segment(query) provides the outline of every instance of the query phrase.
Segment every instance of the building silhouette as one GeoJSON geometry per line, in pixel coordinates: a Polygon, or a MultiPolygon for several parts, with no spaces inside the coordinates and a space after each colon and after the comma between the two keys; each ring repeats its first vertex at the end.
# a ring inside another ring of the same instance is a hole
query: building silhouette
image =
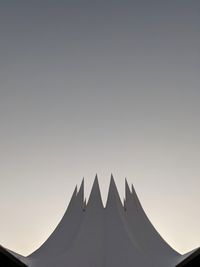
{"type": "Polygon", "coordinates": [[[1,246],[0,249],[0,266],[5,267],[21,266],[38,267],[138,267],[184,267],[196,266],[200,267],[200,247],[184,255],[181,255],[168,245],[156,230],[147,217],[141,205],[133,186],[130,188],[126,180],[125,183],[125,199],[123,205],[120,199],[113,177],[111,177],[107,201],[105,208],[102,202],[97,176],[96,175],[93,185],[87,204],[84,198],[84,182],[83,180],[79,190],[75,189],[68,207],[62,219],[56,228],[47,240],[37,250],[27,257],[24,257],[1,246]]]}

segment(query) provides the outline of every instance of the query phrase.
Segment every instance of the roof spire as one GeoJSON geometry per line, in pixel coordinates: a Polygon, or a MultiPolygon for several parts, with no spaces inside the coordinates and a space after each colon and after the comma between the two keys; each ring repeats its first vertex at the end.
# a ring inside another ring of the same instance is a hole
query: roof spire
{"type": "Polygon", "coordinates": [[[126,177],[125,180],[125,192],[126,202],[128,200],[131,194],[131,193],[126,177]]]}
{"type": "Polygon", "coordinates": [[[114,179],[112,173],[111,175],[109,189],[107,201],[106,206],[107,207],[111,206],[111,207],[116,205],[116,204],[121,206],[122,207],[121,199],[120,199],[119,195],[114,179]]]}
{"type": "Polygon", "coordinates": [[[68,208],[69,209],[72,207],[74,202],[75,202],[77,193],[77,184],[72,195],[69,203],[68,208]]]}
{"type": "Polygon", "coordinates": [[[131,190],[133,191],[131,193],[133,197],[136,204],[140,206],[141,206],[141,205],[136,192],[134,187],[132,183],[131,190]]]}
{"type": "Polygon", "coordinates": [[[125,194],[124,205],[125,211],[127,209],[130,201],[131,195],[130,187],[129,186],[126,177],[125,179],[125,194]]]}
{"type": "Polygon", "coordinates": [[[85,206],[84,205],[84,179],[83,177],[80,188],[77,194],[77,199],[80,203],[81,207],[85,206]]]}
{"type": "Polygon", "coordinates": [[[88,202],[87,207],[88,209],[90,206],[99,207],[103,207],[103,205],[100,191],[98,179],[97,174],[96,174],[92,187],[88,202]]]}

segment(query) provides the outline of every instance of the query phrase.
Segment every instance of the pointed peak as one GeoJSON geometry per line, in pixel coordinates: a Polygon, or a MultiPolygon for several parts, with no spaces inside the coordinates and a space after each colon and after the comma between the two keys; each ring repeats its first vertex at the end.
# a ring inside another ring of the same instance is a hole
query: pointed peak
{"type": "Polygon", "coordinates": [[[131,195],[131,191],[126,178],[125,179],[125,196],[126,202],[129,200],[131,195]]]}
{"type": "Polygon", "coordinates": [[[96,181],[98,184],[98,175],[96,173],[94,181],[93,185],[96,181]]]}
{"type": "Polygon", "coordinates": [[[83,177],[81,182],[81,186],[79,187],[84,187],[84,177],[83,177]]]}
{"type": "Polygon", "coordinates": [[[79,189],[78,194],[81,192],[81,193],[84,192],[84,178],[83,178],[79,189]]]}
{"type": "Polygon", "coordinates": [[[109,189],[110,192],[110,189],[114,189],[114,187],[117,192],[117,188],[114,180],[113,174],[111,174],[110,182],[109,189]]]}
{"type": "Polygon", "coordinates": [[[77,192],[77,185],[76,185],[73,193],[71,197],[70,203],[76,198],[77,192]]]}
{"type": "Polygon", "coordinates": [[[120,204],[121,207],[122,205],[121,200],[119,196],[119,195],[114,179],[113,175],[111,173],[111,177],[110,182],[108,195],[106,207],[109,206],[113,206],[114,203],[120,204]]]}
{"type": "Polygon", "coordinates": [[[77,185],[76,185],[73,193],[70,200],[69,205],[70,206],[74,201],[76,197],[77,193],[77,185]]]}
{"type": "Polygon", "coordinates": [[[133,196],[130,188],[126,179],[125,180],[125,195],[126,203],[125,201],[126,205],[126,210],[129,210],[131,204],[133,200],[133,196]]]}
{"type": "Polygon", "coordinates": [[[88,207],[92,205],[94,206],[101,205],[99,206],[103,207],[102,198],[101,199],[101,194],[99,186],[98,178],[96,174],[92,187],[91,192],[89,198],[89,200],[87,205],[88,207]]]}
{"type": "Polygon", "coordinates": [[[131,188],[132,193],[131,191],[132,194],[137,196],[135,189],[132,183],[131,188]]]}
{"type": "Polygon", "coordinates": [[[83,205],[84,197],[84,179],[83,177],[81,184],[81,185],[77,194],[77,196],[78,200],[82,203],[80,204],[83,205]]]}
{"type": "Polygon", "coordinates": [[[93,183],[93,187],[96,186],[100,187],[99,186],[98,177],[96,173],[95,178],[93,183]]]}
{"type": "Polygon", "coordinates": [[[132,183],[131,190],[133,191],[131,192],[132,196],[134,199],[135,203],[139,206],[141,206],[140,202],[134,187],[132,183]]]}
{"type": "Polygon", "coordinates": [[[74,191],[72,195],[72,197],[77,195],[77,186],[76,184],[74,191]]]}
{"type": "Polygon", "coordinates": [[[116,189],[116,186],[113,174],[111,174],[110,183],[110,187],[112,185],[113,187],[114,185],[116,189]]]}
{"type": "Polygon", "coordinates": [[[125,179],[125,189],[126,201],[131,193],[131,191],[126,178],[125,179]]]}

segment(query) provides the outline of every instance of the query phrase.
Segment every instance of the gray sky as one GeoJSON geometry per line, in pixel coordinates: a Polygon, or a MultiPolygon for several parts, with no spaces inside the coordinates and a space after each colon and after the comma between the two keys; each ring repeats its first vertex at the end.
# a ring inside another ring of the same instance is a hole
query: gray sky
{"type": "Polygon", "coordinates": [[[200,151],[200,90],[199,86],[200,66],[200,2],[183,0],[155,1],[144,0],[132,1],[105,0],[42,1],[8,0],[0,2],[0,179],[0,230],[0,244],[25,255],[31,252],[45,240],[61,219],[76,184],[80,184],[82,177],[86,179],[86,196],[88,196],[94,176],[98,173],[104,201],[105,203],[111,171],[113,173],[122,199],[124,195],[124,178],[134,185],[147,214],[160,233],[174,248],[183,253],[200,245],[200,214],[199,210],[200,196],[200,171],[199,167],[200,151]]]}

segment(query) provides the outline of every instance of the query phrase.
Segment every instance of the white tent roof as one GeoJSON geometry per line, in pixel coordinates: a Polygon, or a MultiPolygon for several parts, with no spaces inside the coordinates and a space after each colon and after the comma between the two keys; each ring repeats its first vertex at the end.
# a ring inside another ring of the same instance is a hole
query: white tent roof
{"type": "Polygon", "coordinates": [[[43,245],[28,257],[23,257],[16,254],[16,257],[31,267],[62,267],[66,266],[75,267],[131,267],[135,266],[140,267],[173,267],[187,257],[178,253],[167,244],[152,225],[145,213],[140,203],[136,193],[133,187],[130,189],[126,180],[125,185],[126,193],[124,205],[122,205],[113,177],[111,178],[107,202],[105,209],[103,206],[97,177],[96,176],[87,205],[84,200],[84,180],[78,192],[76,186],[67,210],[57,227],[43,245]]]}

